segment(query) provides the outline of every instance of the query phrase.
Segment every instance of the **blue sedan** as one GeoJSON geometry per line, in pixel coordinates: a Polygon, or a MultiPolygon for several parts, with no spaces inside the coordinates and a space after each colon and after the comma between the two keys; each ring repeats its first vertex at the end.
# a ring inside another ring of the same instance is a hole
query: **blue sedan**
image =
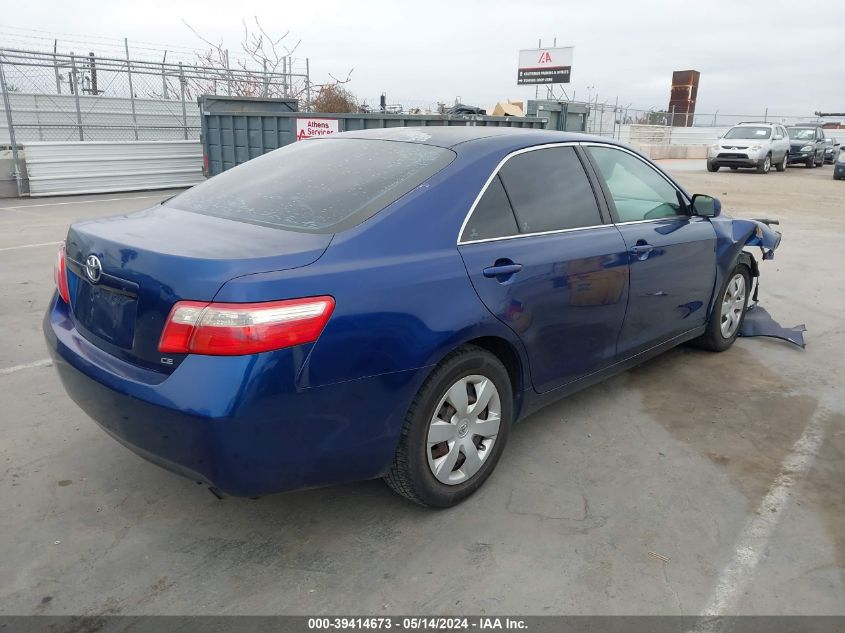
{"type": "Polygon", "coordinates": [[[647,159],[613,140],[557,132],[488,127],[375,129],[294,143],[227,171],[152,208],[127,215],[72,224],[55,264],[56,290],[43,324],[47,343],[64,386],[71,398],[110,435],[146,459],[228,494],[246,496],[381,477],[399,493],[422,505],[448,507],[470,496],[491,474],[505,447],[512,423],[545,405],[687,341],[717,352],[729,348],[738,334],[759,268],[745,246],[760,246],[769,256],[781,237],[762,223],[725,217],[716,198],[691,195],[647,159]]]}

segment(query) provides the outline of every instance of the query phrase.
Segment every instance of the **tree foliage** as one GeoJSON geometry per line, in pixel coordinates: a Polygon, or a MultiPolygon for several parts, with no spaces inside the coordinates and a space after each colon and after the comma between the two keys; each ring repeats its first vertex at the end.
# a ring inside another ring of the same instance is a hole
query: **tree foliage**
{"type": "Polygon", "coordinates": [[[359,105],[357,99],[353,93],[343,85],[339,84],[327,84],[320,87],[316,95],[312,100],[312,105],[311,110],[315,112],[328,113],[353,113],[359,111],[359,105]]]}

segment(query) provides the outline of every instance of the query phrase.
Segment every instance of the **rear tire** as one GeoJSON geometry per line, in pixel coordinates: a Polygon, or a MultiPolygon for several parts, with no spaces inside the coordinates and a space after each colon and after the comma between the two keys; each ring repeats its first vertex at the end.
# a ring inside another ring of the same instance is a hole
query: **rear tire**
{"type": "Polygon", "coordinates": [[[742,326],[746,312],[751,288],[751,275],[749,269],[743,264],[738,264],[727,277],[718,294],[704,334],[692,341],[693,345],[700,348],[716,352],[721,352],[730,348],[736,339],[742,326]]]}
{"type": "Polygon", "coordinates": [[[775,166],[777,172],[783,172],[786,170],[787,164],[787,154],[784,154],[784,156],[782,160],[775,166]]]}
{"type": "Polygon", "coordinates": [[[458,504],[474,493],[494,470],[507,441],[512,420],[512,386],[507,370],[495,355],[479,347],[465,346],[447,355],[426,380],[409,407],[393,463],[385,478],[386,483],[397,493],[423,506],[448,507],[458,504]],[[475,405],[483,398],[485,407],[479,411],[475,405]]]}

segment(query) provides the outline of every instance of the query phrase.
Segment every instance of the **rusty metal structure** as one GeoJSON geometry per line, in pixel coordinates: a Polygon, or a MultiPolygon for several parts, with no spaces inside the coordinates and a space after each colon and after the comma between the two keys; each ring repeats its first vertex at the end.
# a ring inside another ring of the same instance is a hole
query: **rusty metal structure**
{"type": "Polygon", "coordinates": [[[673,71],[669,106],[670,118],[670,125],[674,127],[689,127],[693,125],[700,76],[700,72],[693,70],[673,71]]]}

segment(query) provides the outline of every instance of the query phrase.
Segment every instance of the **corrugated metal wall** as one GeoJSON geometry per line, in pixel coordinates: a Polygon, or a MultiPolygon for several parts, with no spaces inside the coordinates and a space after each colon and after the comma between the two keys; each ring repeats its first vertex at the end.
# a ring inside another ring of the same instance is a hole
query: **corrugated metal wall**
{"type": "MultiPolygon", "coordinates": [[[[197,104],[193,101],[185,101],[185,117],[183,118],[181,100],[135,99],[135,117],[132,113],[132,104],[130,98],[80,95],[80,116],[84,141],[101,141],[135,140],[134,134],[137,129],[139,140],[179,140],[199,138],[200,119],[197,104]]],[[[74,95],[33,94],[10,92],[9,97],[17,142],[21,144],[34,141],[79,141],[79,123],[74,95]]],[[[0,144],[9,144],[9,134],[4,106],[0,100],[0,144]]]]}
{"type": "Polygon", "coordinates": [[[47,142],[25,143],[24,149],[29,177],[30,195],[37,196],[97,193],[181,187],[191,186],[202,181],[202,149],[199,141],[133,141],[129,142],[47,142]]]}
{"type": "Polygon", "coordinates": [[[204,96],[199,99],[202,122],[202,143],[208,159],[208,175],[212,176],[251,159],[295,141],[297,118],[323,118],[338,119],[340,132],[376,128],[412,126],[496,126],[541,128],[545,126],[546,119],[526,117],[510,117],[439,115],[335,114],[293,112],[289,110],[290,106],[284,102],[275,100],[204,96]]]}

